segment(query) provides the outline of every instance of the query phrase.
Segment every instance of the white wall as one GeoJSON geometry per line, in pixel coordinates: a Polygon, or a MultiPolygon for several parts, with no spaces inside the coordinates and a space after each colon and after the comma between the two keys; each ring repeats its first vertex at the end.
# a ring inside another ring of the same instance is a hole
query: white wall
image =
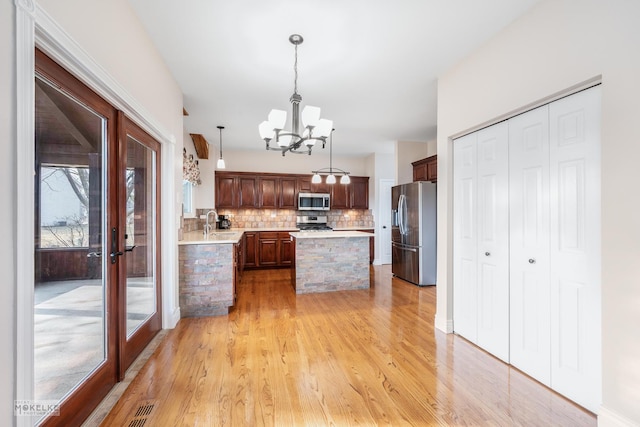
{"type": "Polygon", "coordinates": [[[637,119],[640,115],[640,33],[638,25],[640,2],[633,0],[548,0],[541,3],[441,77],[438,89],[438,277],[436,326],[443,331],[452,328],[451,246],[452,242],[452,179],[451,138],[485,123],[489,123],[597,76],[602,75],[602,280],[603,406],[599,418],[600,425],[613,425],[615,419],[640,425],[640,342],[637,331],[640,320],[640,246],[638,240],[640,233],[640,198],[633,189],[635,183],[640,181],[640,146],[638,142],[637,119]]]}
{"type": "Polygon", "coordinates": [[[12,1],[2,1],[0,5],[0,139],[0,190],[3,202],[0,206],[0,222],[6,225],[4,235],[4,244],[0,246],[0,269],[4,278],[2,289],[3,295],[0,299],[0,349],[0,379],[0,425],[7,426],[13,425],[13,408],[15,381],[16,340],[24,337],[15,337],[16,326],[15,319],[16,315],[15,298],[16,282],[15,257],[17,238],[14,227],[10,226],[16,222],[15,209],[17,201],[15,190],[16,161],[16,150],[15,146],[16,136],[16,100],[15,91],[16,83],[15,60],[15,9],[12,1]]]}
{"type": "Polygon", "coordinates": [[[413,169],[411,163],[436,154],[437,148],[436,140],[425,142],[399,141],[396,142],[396,184],[403,184],[413,182],[413,169]]]}

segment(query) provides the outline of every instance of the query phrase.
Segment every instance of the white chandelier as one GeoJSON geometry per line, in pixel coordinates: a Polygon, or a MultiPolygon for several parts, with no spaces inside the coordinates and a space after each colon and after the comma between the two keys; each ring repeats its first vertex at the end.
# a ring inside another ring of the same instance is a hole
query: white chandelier
{"type": "Polygon", "coordinates": [[[289,36],[289,41],[295,46],[294,77],[294,92],[290,99],[292,110],[291,131],[284,130],[287,116],[287,111],[272,109],[268,116],[268,120],[262,122],[259,126],[260,137],[265,141],[267,150],[280,150],[283,156],[288,152],[299,154],[310,154],[313,147],[317,141],[321,141],[323,149],[326,143],[326,138],[330,135],[333,125],[332,120],[320,119],[320,107],[305,106],[300,117],[299,106],[302,97],[297,92],[297,80],[298,76],[297,65],[297,48],[303,41],[303,37],[297,34],[289,36]],[[275,138],[278,147],[271,147],[270,142],[275,138]],[[303,134],[299,132],[302,119],[303,134]]]}

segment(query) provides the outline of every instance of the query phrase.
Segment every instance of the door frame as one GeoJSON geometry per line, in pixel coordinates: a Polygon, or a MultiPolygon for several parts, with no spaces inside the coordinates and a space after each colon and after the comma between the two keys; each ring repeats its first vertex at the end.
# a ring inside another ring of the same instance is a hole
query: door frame
{"type": "Polygon", "coordinates": [[[379,217],[382,218],[386,216],[385,222],[381,221],[377,221],[377,229],[376,234],[378,241],[378,255],[374,264],[391,264],[392,261],[391,256],[392,247],[391,249],[391,202],[392,198],[391,193],[391,189],[395,184],[395,179],[379,179],[379,202],[378,209],[379,217]],[[384,240],[384,234],[382,231],[382,227],[386,224],[389,228],[388,234],[389,238],[384,240]],[[388,198],[381,196],[387,187],[389,192],[388,198]],[[389,255],[385,258],[385,251],[389,255]]]}
{"type": "MultiPolygon", "coordinates": [[[[161,143],[161,179],[163,195],[161,209],[163,213],[161,228],[163,238],[161,251],[163,328],[173,328],[181,318],[177,296],[177,232],[175,226],[179,211],[176,207],[176,171],[174,159],[182,147],[176,148],[176,136],[172,134],[158,121],[115,79],[97,62],[55,21],[34,1],[16,0],[15,4],[16,54],[15,64],[16,102],[15,118],[16,122],[16,167],[15,184],[16,204],[15,211],[17,240],[15,247],[16,267],[15,272],[16,317],[15,332],[16,336],[15,373],[15,400],[32,400],[34,391],[33,322],[34,289],[28,283],[33,283],[34,273],[33,245],[34,237],[34,183],[33,168],[35,156],[34,138],[35,132],[34,118],[35,114],[34,94],[35,62],[34,48],[38,47],[60,65],[130,118],[161,143]]],[[[17,426],[32,426],[36,420],[28,415],[15,418],[17,426]]]]}

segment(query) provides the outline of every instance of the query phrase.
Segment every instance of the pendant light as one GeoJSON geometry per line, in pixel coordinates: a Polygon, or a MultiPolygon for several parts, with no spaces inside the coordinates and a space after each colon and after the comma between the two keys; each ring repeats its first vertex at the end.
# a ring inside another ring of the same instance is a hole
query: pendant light
{"type": "Polygon", "coordinates": [[[313,174],[312,178],[311,183],[318,184],[322,182],[321,172],[324,173],[328,170],[328,173],[325,180],[326,184],[336,184],[336,176],[334,175],[334,171],[341,173],[340,184],[346,185],[350,183],[349,172],[343,170],[338,168],[334,168],[332,164],[332,147],[333,133],[336,129],[332,129],[330,135],[330,166],[327,168],[323,168],[312,172],[313,174]]]}
{"type": "Polygon", "coordinates": [[[219,158],[217,161],[217,169],[225,169],[226,166],[223,158],[222,151],[222,129],[224,129],[224,126],[216,126],[218,127],[220,136],[219,137],[219,158]]]}

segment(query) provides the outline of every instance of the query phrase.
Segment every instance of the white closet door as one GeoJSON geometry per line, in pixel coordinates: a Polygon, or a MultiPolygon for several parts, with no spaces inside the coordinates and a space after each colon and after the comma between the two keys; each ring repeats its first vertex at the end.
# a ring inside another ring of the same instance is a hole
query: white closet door
{"type": "Polygon", "coordinates": [[[550,297],[549,274],[549,145],[548,106],[544,106],[509,119],[510,169],[510,359],[512,364],[546,385],[550,385],[550,297]]]}
{"type": "Polygon", "coordinates": [[[454,298],[454,332],[477,344],[477,200],[477,154],[477,134],[473,133],[457,139],[453,142],[454,160],[453,180],[454,204],[453,208],[454,212],[454,251],[453,255],[454,269],[453,276],[454,298]]]}
{"type": "Polygon", "coordinates": [[[598,86],[550,104],[550,177],[551,199],[551,261],[551,345],[552,349],[551,366],[552,388],[592,411],[597,412],[601,402],[601,321],[600,260],[601,256],[600,179],[600,118],[601,90],[598,86]]]}
{"type": "Polygon", "coordinates": [[[477,132],[477,255],[477,331],[477,343],[481,347],[504,361],[509,362],[509,189],[508,127],[506,122],[502,122],[477,132]]]}

